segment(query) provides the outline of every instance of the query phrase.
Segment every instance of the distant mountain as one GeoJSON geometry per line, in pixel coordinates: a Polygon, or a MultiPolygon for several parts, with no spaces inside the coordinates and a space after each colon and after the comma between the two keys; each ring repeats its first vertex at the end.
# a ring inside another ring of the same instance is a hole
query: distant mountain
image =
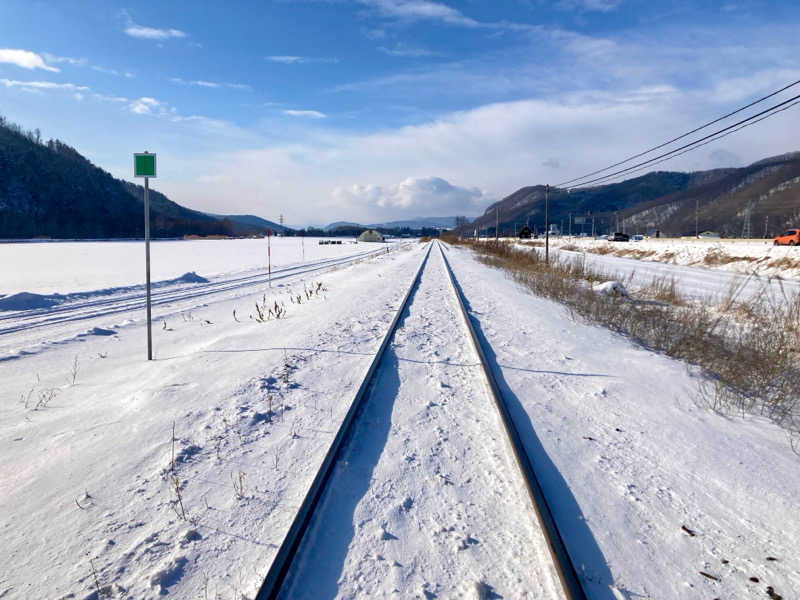
{"type": "Polygon", "coordinates": [[[426,228],[449,229],[453,228],[456,224],[457,217],[454,216],[450,217],[416,217],[412,219],[392,221],[388,222],[371,224],[369,227],[374,228],[399,229],[400,228],[419,229],[426,228]]]}
{"type": "Polygon", "coordinates": [[[281,225],[254,215],[221,215],[208,213],[209,215],[219,219],[228,219],[233,222],[244,227],[253,227],[259,229],[262,234],[269,227],[272,231],[279,232],[287,232],[293,229],[287,226],[281,225]]]}
{"type": "Polygon", "coordinates": [[[416,217],[409,219],[377,223],[373,223],[365,225],[354,222],[339,221],[331,223],[322,229],[327,232],[347,230],[358,228],[366,229],[371,228],[384,230],[395,229],[404,229],[420,230],[424,228],[443,229],[449,229],[455,226],[457,217],[454,216],[450,217],[416,217]]]}
{"type": "MultiPolygon", "coordinates": [[[[91,163],[73,148],[58,140],[41,141],[38,131],[26,132],[0,117],[0,238],[16,239],[43,236],[55,238],[117,238],[144,237],[143,187],[114,177],[91,163]]],[[[242,235],[260,233],[264,230],[250,224],[237,222],[227,217],[220,218],[180,206],[155,190],[150,190],[151,233],[153,237],[180,237],[187,234],[208,235],[242,235]]]]}
{"type": "MultiPolygon", "coordinates": [[[[697,215],[697,229],[718,231],[727,236],[742,236],[749,211],[750,231],[752,236],[772,235],[790,226],[800,226],[800,153],[792,153],[761,160],[746,167],[709,170],[689,173],[675,172],[654,172],[617,183],[574,190],[551,188],[549,202],[549,221],[567,231],[572,218],[572,232],[591,232],[593,219],[596,234],[625,229],[629,233],[642,233],[656,228],[666,235],[694,235],[697,215]]],[[[545,225],[545,186],[537,185],[522,188],[487,208],[483,215],[461,229],[469,232],[478,229],[494,232],[495,222],[499,219],[501,233],[512,233],[514,228],[526,224],[543,232],[545,225]]]]}
{"type": "Polygon", "coordinates": [[[332,231],[341,228],[350,228],[365,227],[358,223],[352,222],[341,221],[337,221],[329,224],[322,228],[326,232],[332,231]]]}

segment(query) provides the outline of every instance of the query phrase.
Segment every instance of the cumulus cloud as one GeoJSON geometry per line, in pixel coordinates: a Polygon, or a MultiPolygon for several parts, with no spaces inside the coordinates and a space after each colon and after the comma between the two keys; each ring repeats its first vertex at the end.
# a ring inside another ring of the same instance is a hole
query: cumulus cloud
{"type": "Polygon", "coordinates": [[[40,69],[52,72],[60,72],[60,69],[47,65],[44,60],[40,55],[30,51],[19,49],[7,49],[0,49],[0,63],[9,63],[29,70],[40,69]]]}
{"type": "Polygon", "coordinates": [[[345,210],[362,212],[366,210],[372,212],[373,208],[387,209],[390,214],[396,216],[441,215],[464,214],[474,215],[480,213],[487,200],[482,191],[477,188],[458,187],[439,177],[408,177],[398,184],[389,186],[355,184],[335,187],[332,194],[335,204],[345,210]]]}
{"type": "MultiPolygon", "coordinates": [[[[245,212],[257,211],[267,197],[272,211],[292,214],[295,222],[321,223],[320,219],[377,222],[420,215],[465,214],[480,212],[495,199],[503,197],[526,185],[553,183],[584,174],[697,125],[697,119],[685,110],[686,105],[705,99],[706,93],[681,92],[665,86],[621,90],[616,96],[606,91],[584,92],[557,100],[528,100],[491,104],[445,115],[422,124],[368,133],[345,132],[324,127],[322,120],[300,121],[302,140],[242,151],[193,162],[199,173],[180,182],[162,182],[165,191],[204,210],[219,211],[220,197],[231,203],[225,210],[245,212]],[[434,172],[437,177],[419,177],[434,172]]],[[[775,154],[797,149],[796,132],[800,124],[800,111],[789,111],[759,124],[757,134],[738,133],[708,147],[708,151],[687,154],[657,168],[690,171],[717,167],[709,153],[720,148],[736,154],[744,164],[775,154]]]]}
{"type": "Polygon", "coordinates": [[[128,108],[132,112],[136,114],[145,115],[163,114],[163,113],[168,112],[168,107],[163,103],[151,97],[141,97],[132,101],[131,101],[128,108]]]}

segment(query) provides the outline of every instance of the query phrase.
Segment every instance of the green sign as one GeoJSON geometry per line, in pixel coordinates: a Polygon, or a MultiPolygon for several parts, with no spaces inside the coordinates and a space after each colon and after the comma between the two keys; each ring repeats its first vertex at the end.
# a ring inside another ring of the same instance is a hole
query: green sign
{"type": "Polygon", "coordinates": [[[134,177],[156,177],[156,154],[148,153],[134,153],[134,177]]]}

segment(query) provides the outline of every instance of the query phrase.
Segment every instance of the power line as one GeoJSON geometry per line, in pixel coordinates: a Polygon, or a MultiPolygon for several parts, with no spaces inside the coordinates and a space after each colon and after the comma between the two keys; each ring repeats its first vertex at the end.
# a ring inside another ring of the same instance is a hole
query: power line
{"type": "MultiPolygon", "coordinates": [[[[652,168],[652,167],[687,153],[701,147],[728,136],[750,126],[757,124],[757,123],[786,110],[796,105],[800,104],[800,99],[773,112],[751,122],[746,123],[735,129],[726,132],[704,142],[698,144],[692,147],[648,165],[636,168],[631,167],[632,170],[625,172],[624,176],[626,176],[652,168]]],[[[622,177],[623,175],[618,175],[614,176],[610,175],[605,177],[601,183],[607,183],[612,180],[622,177]]],[[[583,188],[582,184],[569,189],[583,188]]]]}
{"type": "MultiPolygon", "coordinates": [[[[669,145],[674,142],[687,137],[710,126],[726,119],[768,99],[790,88],[800,84],[800,80],[797,80],[776,91],[771,93],[756,100],[725,115],[713,120],[677,137],[620,161],[609,166],[557,184],[553,187],[561,187],[573,182],[588,178],[626,163],[669,145]]],[[[584,185],[583,183],[577,185],[584,185]]]]}
{"type": "MultiPolygon", "coordinates": [[[[721,133],[738,131],[736,128],[751,121],[758,122],[783,111],[777,109],[788,104],[787,108],[794,106],[791,103],[800,99],[800,94],[726,127],[682,146],[655,157],[609,174],[585,181],[571,187],[583,187],[590,184],[613,178],[619,175],[627,174],[643,166],[652,166],[662,161],[665,157],[672,158],[685,153],[684,151],[692,150],[706,144],[700,144],[706,140],[715,141],[711,138],[718,139],[721,133]],[[758,117],[763,117],[755,121],[758,117]]],[[[563,187],[563,183],[558,185],[563,187]]]]}

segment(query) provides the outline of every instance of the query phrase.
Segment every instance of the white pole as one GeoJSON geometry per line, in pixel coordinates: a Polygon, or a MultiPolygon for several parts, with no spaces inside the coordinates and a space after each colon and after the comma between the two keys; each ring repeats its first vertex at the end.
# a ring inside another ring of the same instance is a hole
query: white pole
{"type": "Polygon", "coordinates": [[[145,233],[146,263],[146,302],[147,334],[148,360],[152,360],[152,344],[151,321],[151,290],[150,267],[150,230],[149,207],[149,178],[145,176],[144,193],[145,233]]]}

